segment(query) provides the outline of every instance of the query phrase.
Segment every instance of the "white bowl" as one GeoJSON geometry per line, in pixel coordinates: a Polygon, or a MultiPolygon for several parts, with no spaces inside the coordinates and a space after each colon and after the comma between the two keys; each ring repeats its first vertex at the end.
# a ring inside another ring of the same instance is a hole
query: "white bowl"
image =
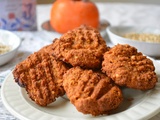
{"type": "Polygon", "coordinates": [[[126,34],[127,33],[133,33],[131,32],[138,33],[145,33],[160,34],[160,28],[143,27],[133,26],[135,27],[131,26],[109,26],[106,30],[110,39],[110,40],[114,45],[119,44],[128,44],[132,46],[133,46],[138,49],[138,51],[143,53],[144,54],[148,56],[155,57],[159,57],[160,55],[160,43],[148,42],[144,42],[136,40],[133,40],[122,37],[122,35],[126,34]]]}
{"type": "Polygon", "coordinates": [[[13,33],[9,31],[5,30],[0,30],[0,43],[2,43],[2,44],[11,46],[11,47],[10,51],[0,55],[0,66],[5,64],[11,60],[15,55],[21,43],[21,42],[20,38],[13,33]]]}

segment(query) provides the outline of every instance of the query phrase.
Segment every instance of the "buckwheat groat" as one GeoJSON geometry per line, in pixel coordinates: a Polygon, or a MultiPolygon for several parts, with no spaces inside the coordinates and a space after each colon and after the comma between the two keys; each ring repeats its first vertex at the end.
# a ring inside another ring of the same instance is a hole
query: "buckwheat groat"
{"type": "Polygon", "coordinates": [[[126,44],[127,45],[123,45],[119,44],[112,48],[104,54],[104,60],[102,63],[102,71],[108,75],[115,83],[121,86],[125,86],[131,88],[143,90],[146,90],[151,89],[155,87],[157,81],[157,77],[155,72],[155,68],[152,61],[141,53],[142,52],[137,52],[137,50],[136,48],[126,44]]]}
{"type": "Polygon", "coordinates": [[[117,86],[113,84],[110,78],[109,78],[104,74],[100,72],[95,72],[91,70],[84,70],[79,67],[75,67],[70,69],[64,74],[64,80],[63,84],[67,95],[71,102],[76,107],[78,111],[83,113],[86,114],[91,114],[95,116],[99,115],[106,114],[112,110],[117,108],[120,104],[122,102],[123,98],[121,90],[117,86]]]}
{"type": "Polygon", "coordinates": [[[56,98],[65,94],[65,92],[62,85],[62,77],[63,75],[68,69],[67,65],[63,62],[55,59],[53,56],[49,55],[49,51],[48,51],[51,46],[52,45],[47,45],[49,46],[44,47],[40,50],[32,54],[26,59],[20,63],[16,65],[15,70],[14,68],[13,74],[15,81],[21,86],[25,88],[30,98],[38,104],[38,105],[45,106],[52,102],[56,100],[56,98]]]}
{"type": "Polygon", "coordinates": [[[107,51],[107,48],[105,40],[101,37],[100,33],[94,28],[87,26],[82,26],[80,27],[75,29],[68,32],[61,36],[61,38],[59,39],[54,40],[53,49],[52,55],[56,57],[56,58],[71,64],[73,66],[80,66],[84,68],[100,68],[104,52],[107,51]]]}

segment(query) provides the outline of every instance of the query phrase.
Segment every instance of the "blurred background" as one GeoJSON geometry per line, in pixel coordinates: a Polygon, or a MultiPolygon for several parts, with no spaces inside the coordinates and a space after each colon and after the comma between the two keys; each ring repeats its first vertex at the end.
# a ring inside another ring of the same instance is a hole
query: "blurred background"
{"type": "MultiPolygon", "coordinates": [[[[136,3],[134,2],[140,3],[153,4],[160,4],[160,0],[91,0],[89,1],[98,2],[131,2],[136,3]]],[[[46,4],[54,2],[56,0],[37,0],[37,3],[40,4],[46,4]]]]}

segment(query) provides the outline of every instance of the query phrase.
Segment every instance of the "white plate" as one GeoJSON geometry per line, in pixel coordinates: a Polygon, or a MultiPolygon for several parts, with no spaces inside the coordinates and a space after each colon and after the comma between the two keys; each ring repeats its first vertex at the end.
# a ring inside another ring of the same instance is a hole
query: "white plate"
{"type": "MultiPolygon", "coordinates": [[[[41,26],[41,27],[44,31],[45,35],[49,37],[52,42],[53,38],[55,38],[55,35],[58,39],[61,35],[63,35],[57,32],[51,27],[49,19],[48,21],[43,22],[41,26]]],[[[101,21],[100,19],[100,24],[98,28],[98,30],[99,30],[102,37],[105,38],[107,36],[108,37],[106,32],[106,28],[111,25],[110,24],[108,21],[102,19],[101,21]]]]}
{"type": "MultiPolygon", "coordinates": [[[[137,90],[129,89],[123,89],[124,96],[125,98],[123,103],[122,104],[113,114],[94,117],[90,115],[85,115],[77,111],[73,105],[67,100],[66,99],[61,97],[56,100],[57,101],[53,103],[46,107],[41,107],[37,105],[32,101],[30,99],[23,88],[21,88],[14,82],[12,73],[10,73],[3,83],[1,91],[2,99],[2,101],[6,108],[15,116],[20,119],[25,120],[78,120],[100,120],[98,119],[105,120],[129,120],[134,119],[132,120],[143,119],[148,119],[160,112],[160,81],[156,84],[155,88],[146,92],[137,90]],[[134,100],[130,100],[128,99],[133,99],[134,100]]],[[[158,79],[160,80],[160,63],[157,62],[153,60],[154,64],[156,68],[156,72],[159,78],[158,79]]]]}

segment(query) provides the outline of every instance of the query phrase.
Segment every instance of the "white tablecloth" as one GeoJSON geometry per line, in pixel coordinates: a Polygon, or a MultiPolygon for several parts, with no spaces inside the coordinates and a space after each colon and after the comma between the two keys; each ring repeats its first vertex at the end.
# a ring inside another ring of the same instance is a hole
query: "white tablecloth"
{"type": "MultiPolygon", "coordinates": [[[[100,15],[100,19],[104,19],[108,21],[111,25],[124,25],[151,26],[160,27],[160,21],[159,23],[160,17],[160,5],[152,5],[136,4],[132,4],[112,3],[96,3],[99,9],[100,15]]],[[[37,8],[38,31],[32,32],[14,32],[22,39],[22,43],[21,46],[18,51],[17,54],[14,59],[7,64],[3,66],[0,66],[0,86],[1,88],[1,84],[5,77],[13,68],[17,63],[23,60],[30,54],[38,50],[43,46],[51,43],[53,39],[60,36],[60,34],[56,33],[51,34],[46,31],[42,30],[41,25],[41,24],[49,19],[50,14],[51,4],[47,5],[38,5],[37,8]]],[[[3,105],[0,96],[0,120],[17,120],[17,118],[10,114],[3,105]]],[[[159,114],[150,119],[151,120],[159,120],[160,118],[160,112],[159,114]]]]}

